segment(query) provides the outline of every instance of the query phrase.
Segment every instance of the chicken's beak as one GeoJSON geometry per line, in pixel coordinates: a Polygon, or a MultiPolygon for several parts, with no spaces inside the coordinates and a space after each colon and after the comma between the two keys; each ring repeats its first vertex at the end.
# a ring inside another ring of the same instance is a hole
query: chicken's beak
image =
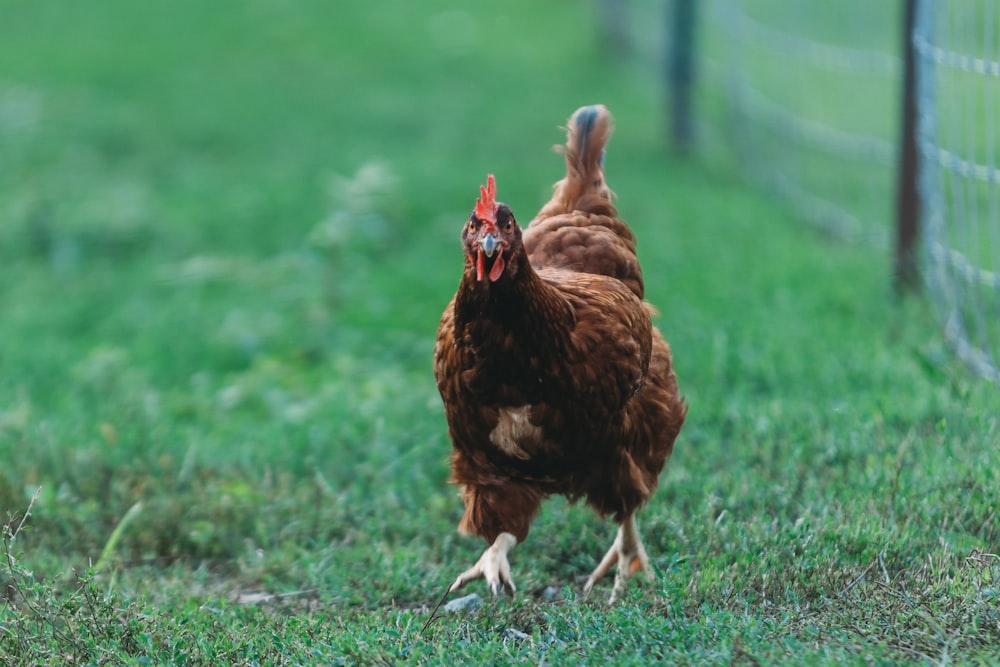
{"type": "Polygon", "coordinates": [[[496,250],[500,244],[498,236],[487,233],[481,239],[479,243],[483,251],[487,257],[492,257],[496,250]]]}
{"type": "Polygon", "coordinates": [[[479,246],[475,259],[476,280],[482,282],[487,276],[490,282],[496,282],[503,273],[506,264],[502,252],[503,242],[496,231],[496,227],[491,225],[482,230],[482,235],[474,243],[479,246]],[[495,256],[487,273],[486,258],[494,258],[495,256]]]}

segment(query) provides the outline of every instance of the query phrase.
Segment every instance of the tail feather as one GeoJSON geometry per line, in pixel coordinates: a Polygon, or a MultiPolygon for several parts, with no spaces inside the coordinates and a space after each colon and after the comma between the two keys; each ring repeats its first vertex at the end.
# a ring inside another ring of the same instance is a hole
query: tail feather
{"type": "Polygon", "coordinates": [[[541,209],[523,233],[523,242],[532,265],[538,268],[568,269],[573,271],[608,276],[620,280],[641,299],[644,293],[644,283],[636,252],[636,239],[628,225],[619,218],[612,200],[614,195],[605,182],[603,156],[612,130],[612,116],[602,104],[579,108],[568,121],[566,146],[557,148],[565,155],[566,176],[556,184],[553,196],[541,209]]]}
{"type": "Polygon", "coordinates": [[[602,168],[604,153],[611,127],[610,114],[602,104],[579,108],[573,115],[569,122],[565,152],[568,172],[573,170],[582,177],[602,168]],[[588,146],[592,149],[588,155],[588,146]]]}
{"type": "Polygon", "coordinates": [[[595,194],[597,199],[610,202],[612,194],[604,181],[604,154],[612,129],[612,116],[604,105],[592,105],[579,108],[570,118],[567,130],[567,140],[565,146],[559,148],[565,157],[567,170],[565,178],[556,185],[556,195],[553,199],[560,202],[565,210],[586,209],[581,204],[595,194]]]}

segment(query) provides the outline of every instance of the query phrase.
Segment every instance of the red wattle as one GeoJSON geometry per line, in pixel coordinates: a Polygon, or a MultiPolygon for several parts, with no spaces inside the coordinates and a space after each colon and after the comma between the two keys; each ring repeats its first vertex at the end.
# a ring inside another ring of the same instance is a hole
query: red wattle
{"type": "Polygon", "coordinates": [[[485,268],[483,256],[483,251],[479,250],[477,253],[476,266],[476,273],[477,281],[482,281],[485,273],[485,268]]]}
{"type": "Polygon", "coordinates": [[[489,273],[489,279],[492,283],[499,279],[505,267],[504,259],[502,253],[499,253],[489,273]]]}

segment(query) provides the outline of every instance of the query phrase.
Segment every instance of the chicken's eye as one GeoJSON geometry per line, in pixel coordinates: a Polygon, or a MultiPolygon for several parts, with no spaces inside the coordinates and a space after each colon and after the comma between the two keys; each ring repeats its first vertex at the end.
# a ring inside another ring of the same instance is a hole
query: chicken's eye
{"type": "Polygon", "coordinates": [[[513,228],[513,222],[512,220],[508,220],[505,226],[505,230],[508,234],[512,232],[513,228]]]}
{"type": "Polygon", "coordinates": [[[468,223],[468,228],[469,232],[474,232],[476,228],[476,225],[474,220],[470,220],[468,223]]]}

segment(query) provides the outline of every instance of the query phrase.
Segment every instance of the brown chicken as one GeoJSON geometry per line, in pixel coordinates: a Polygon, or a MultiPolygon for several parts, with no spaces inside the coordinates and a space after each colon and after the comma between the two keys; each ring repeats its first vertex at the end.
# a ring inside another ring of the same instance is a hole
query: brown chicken
{"type": "Polygon", "coordinates": [[[465,508],[459,532],[483,536],[490,545],[476,564],[458,576],[448,592],[483,577],[494,594],[515,591],[507,555],[518,542],[523,542],[543,499],[554,493],[580,500],[620,524],[616,539],[585,584],[586,593],[617,563],[612,602],[620,594],[630,576],[641,569],[651,576],[648,557],[638,533],[634,514],[657,487],[658,478],[683,423],[687,407],[679,395],[669,347],[650,319],[655,310],[643,301],[644,285],[633,232],[618,216],[602,171],[604,150],[611,131],[611,114],[601,105],[581,108],[570,119],[565,150],[567,176],[556,184],[554,195],[523,232],[508,205],[495,201],[496,185],[491,174],[461,235],[466,265],[457,293],[442,315],[434,355],[434,369],[453,443],[452,472],[465,508]]]}

